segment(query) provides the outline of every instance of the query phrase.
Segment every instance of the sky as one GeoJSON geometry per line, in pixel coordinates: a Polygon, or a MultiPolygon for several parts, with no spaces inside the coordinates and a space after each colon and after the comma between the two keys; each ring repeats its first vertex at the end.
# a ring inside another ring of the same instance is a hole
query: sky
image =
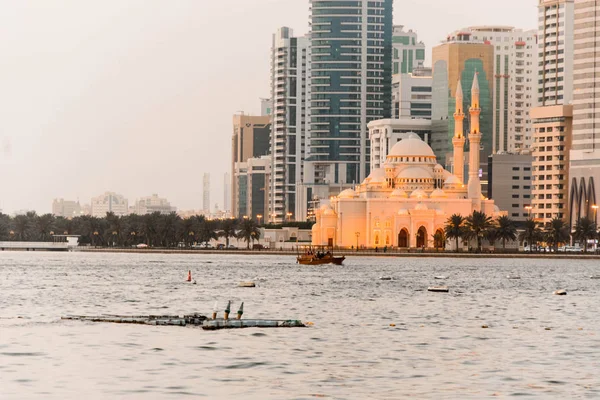
{"type": "MultiPolygon", "coordinates": [[[[91,198],[110,190],[124,195],[131,204],[138,198],[156,193],[181,210],[202,209],[202,173],[212,173],[211,204],[223,205],[223,174],[230,169],[232,115],[241,111],[252,115],[260,112],[260,97],[269,97],[269,59],[272,34],[281,26],[289,26],[298,36],[308,32],[309,0],[20,0],[0,0],[0,208],[5,214],[21,210],[35,210],[39,213],[51,212],[52,199],[58,198],[89,203],[91,198]]],[[[426,45],[429,63],[431,48],[451,32],[467,26],[496,24],[534,30],[537,22],[537,0],[394,0],[394,23],[416,31],[426,45]]]]}

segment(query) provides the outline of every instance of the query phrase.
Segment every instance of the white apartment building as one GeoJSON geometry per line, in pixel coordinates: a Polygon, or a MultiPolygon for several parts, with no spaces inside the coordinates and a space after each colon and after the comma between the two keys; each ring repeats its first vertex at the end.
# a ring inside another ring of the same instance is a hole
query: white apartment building
{"type": "Polygon", "coordinates": [[[423,68],[425,59],[425,44],[418,41],[417,33],[412,30],[405,31],[403,25],[394,25],[392,34],[393,50],[393,60],[392,65],[393,67],[392,74],[411,74],[415,68],[423,68]]]}
{"type": "Polygon", "coordinates": [[[449,36],[454,40],[462,39],[494,45],[494,75],[493,112],[492,153],[504,152],[517,153],[530,147],[532,142],[532,127],[529,112],[531,107],[535,104],[537,71],[537,30],[531,30],[526,31],[507,26],[474,26],[457,31],[449,36]]]}
{"type": "Polygon", "coordinates": [[[574,0],[539,0],[538,15],[538,51],[537,106],[567,105],[571,102],[573,93],[573,64],[574,14],[574,0]]]}
{"type": "Polygon", "coordinates": [[[273,35],[271,54],[271,96],[273,103],[271,141],[272,171],[270,186],[269,222],[282,223],[290,214],[297,215],[298,204],[296,200],[297,184],[302,182],[304,178],[304,162],[306,151],[308,130],[307,111],[307,105],[310,100],[308,79],[310,62],[308,62],[309,40],[308,36],[302,37],[294,37],[292,28],[282,27],[273,35]]]}
{"type": "Polygon", "coordinates": [[[82,215],[82,211],[80,203],[77,201],[68,201],[61,198],[59,199],[54,199],[52,206],[52,214],[58,217],[73,218],[82,215]]]}
{"type": "Polygon", "coordinates": [[[157,212],[164,214],[169,214],[177,211],[176,207],[171,206],[170,202],[166,198],[162,198],[157,195],[159,194],[153,194],[153,195],[136,200],[135,204],[130,211],[131,213],[139,215],[151,214],[157,212]]]}
{"type": "Polygon", "coordinates": [[[571,226],[575,226],[579,218],[586,217],[598,222],[598,207],[600,203],[600,28],[600,0],[576,0],[574,6],[574,53],[573,82],[574,86],[573,95],[573,134],[570,155],[569,181],[570,185],[569,193],[570,219],[571,226]]]}
{"type": "Polygon", "coordinates": [[[416,68],[412,73],[404,74],[397,74],[393,75],[392,92],[392,119],[407,118],[413,118],[432,119],[432,76],[430,68],[416,68]]]}
{"type": "Polygon", "coordinates": [[[431,139],[431,135],[432,121],[425,119],[416,119],[408,117],[398,119],[386,119],[373,121],[368,124],[370,141],[371,141],[371,170],[382,167],[386,160],[390,149],[399,141],[406,138],[412,133],[416,133],[425,143],[429,143],[431,139]]]}
{"type": "Polygon", "coordinates": [[[230,173],[225,173],[224,176],[224,190],[223,209],[226,213],[231,212],[231,177],[230,173]]]}
{"type": "Polygon", "coordinates": [[[118,216],[122,216],[127,215],[129,210],[128,205],[128,200],[122,195],[112,192],[107,192],[91,199],[91,216],[101,218],[106,217],[107,212],[111,212],[118,216]]]}

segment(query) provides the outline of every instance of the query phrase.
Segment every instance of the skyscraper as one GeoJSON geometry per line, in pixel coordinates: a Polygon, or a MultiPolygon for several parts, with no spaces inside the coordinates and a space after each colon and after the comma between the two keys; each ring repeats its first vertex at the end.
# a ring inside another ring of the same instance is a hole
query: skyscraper
{"type": "Polygon", "coordinates": [[[600,65],[600,0],[576,0],[574,6],[574,60],[573,73],[574,77],[573,104],[573,133],[569,167],[571,224],[573,227],[579,218],[587,217],[598,222],[598,208],[600,201],[600,70],[597,66],[600,65]]]}
{"type": "Polygon", "coordinates": [[[310,44],[311,48],[310,97],[310,152],[306,159],[304,181],[308,188],[302,200],[309,203],[314,197],[327,198],[341,189],[362,181],[368,174],[370,149],[369,149],[367,124],[373,120],[391,117],[392,28],[393,0],[367,1],[328,0],[311,0],[311,25],[310,44]]]}
{"type": "Polygon", "coordinates": [[[208,173],[204,173],[203,180],[203,210],[205,214],[210,214],[211,210],[210,201],[210,174],[208,173]]]}
{"type": "Polygon", "coordinates": [[[288,215],[296,216],[296,184],[303,181],[303,169],[306,150],[306,141],[308,128],[306,110],[309,99],[308,73],[310,64],[308,58],[309,41],[308,37],[294,37],[291,28],[283,27],[274,34],[271,52],[271,95],[273,100],[271,142],[272,170],[270,192],[269,221],[279,223],[283,222],[288,215]]]}

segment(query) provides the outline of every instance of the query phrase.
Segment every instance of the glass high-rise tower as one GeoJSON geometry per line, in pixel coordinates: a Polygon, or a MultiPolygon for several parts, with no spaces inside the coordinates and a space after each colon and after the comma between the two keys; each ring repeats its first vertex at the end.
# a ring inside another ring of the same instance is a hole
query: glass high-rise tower
{"type": "Polygon", "coordinates": [[[361,182],[369,173],[370,155],[367,124],[373,120],[391,117],[393,0],[368,1],[334,0],[311,0],[310,65],[310,149],[306,159],[304,183],[309,188],[305,198],[309,201],[316,197],[325,198],[352,184],[361,182]]]}

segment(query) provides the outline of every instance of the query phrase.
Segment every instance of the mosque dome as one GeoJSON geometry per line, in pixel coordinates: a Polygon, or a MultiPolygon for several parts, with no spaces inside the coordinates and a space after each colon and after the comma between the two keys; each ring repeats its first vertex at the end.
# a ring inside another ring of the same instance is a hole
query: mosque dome
{"type": "Polygon", "coordinates": [[[444,171],[444,169],[442,165],[440,164],[436,164],[434,168],[434,169],[437,173],[438,171],[440,172],[444,171]]]}
{"type": "Polygon", "coordinates": [[[345,199],[352,198],[356,197],[356,192],[352,189],[349,188],[341,192],[338,196],[338,198],[345,199]]]}
{"type": "Polygon", "coordinates": [[[410,196],[412,198],[427,198],[428,196],[425,191],[421,189],[416,189],[418,190],[413,191],[410,196]]]}
{"type": "Polygon", "coordinates": [[[432,179],[431,172],[427,169],[420,166],[411,166],[400,171],[398,178],[403,179],[432,179]]]}
{"type": "Polygon", "coordinates": [[[401,209],[398,211],[398,215],[408,215],[409,213],[407,209],[401,209]]]}
{"type": "Polygon", "coordinates": [[[429,145],[422,140],[416,133],[412,133],[405,139],[401,140],[394,145],[389,152],[388,157],[431,157],[435,158],[435,154],[429,145]]]}
{"type": "Polygon", "coordinates": [[[365,181],[369,183],[382,183],[386,181],[386,174],[385,169],[381,168],[377,168],[372,170],[370,174],[366,179],[365,181]]]}
{"type": "Polygon", "coordinates": [[[446,179],[444,183],[445,185],[449,185],[462,184],[462,183],[459,178],[454,175],[452,175],[446,179]]]}
{"type": "Polygon", "coordinates": [[[447,194],[441,189],[436,189],[431,193],[430,197],[433,198],[446,198],[447,196],[447,194]]]}
{"type": "Polygon", "coordinates": [[[331,216],[335,215],[335,211],[332,209],[331,208],[324,210],[323,213],[324,216],[331,216]]]}
{"type": "Polygon", "coordinates": [[[396,189],[391,193],[390,197],[397,198],[408,198],[408,196],[406,192],[400,189],[396,189]]]}

